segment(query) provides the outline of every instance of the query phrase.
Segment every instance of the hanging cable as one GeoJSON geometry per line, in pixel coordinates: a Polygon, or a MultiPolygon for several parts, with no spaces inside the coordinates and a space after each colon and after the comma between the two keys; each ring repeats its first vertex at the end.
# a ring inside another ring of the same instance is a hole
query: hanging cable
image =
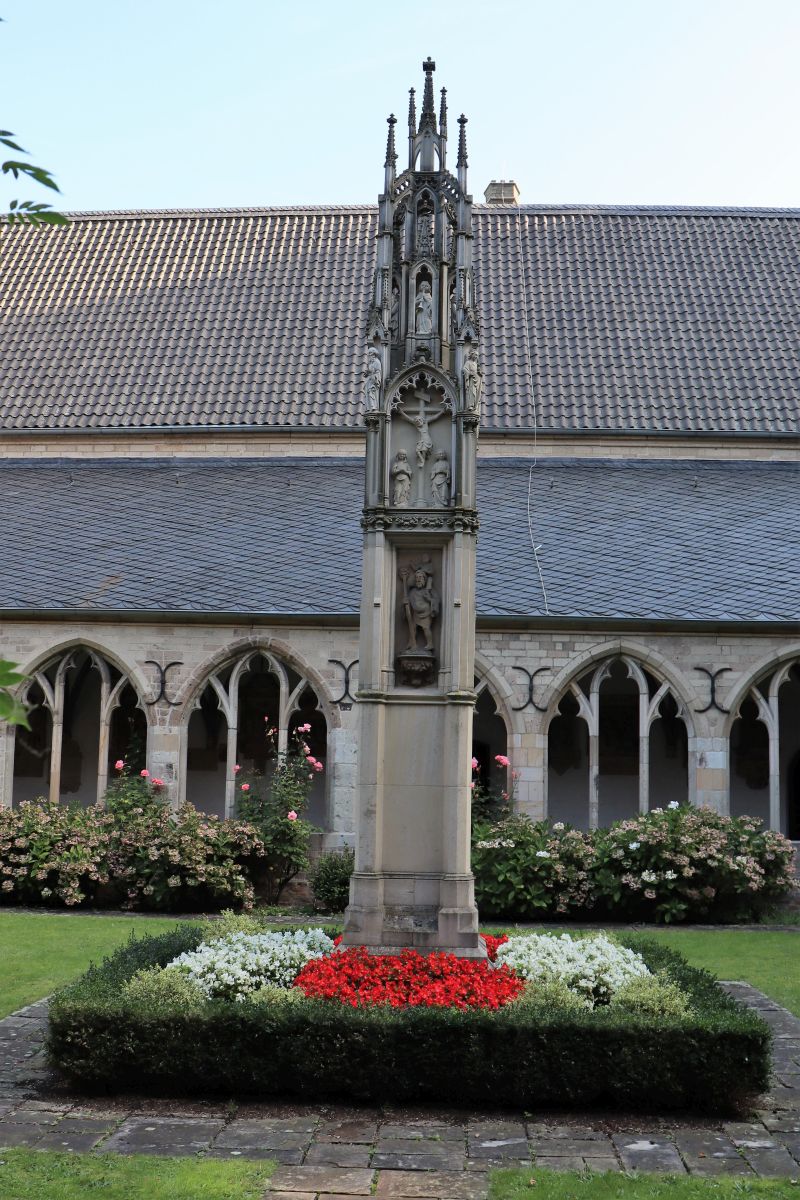
{"type": "Polygon", "coordinates": [[[522,238],[522,221],[521,206],[517,207],[517,238],[523,297],[523,323],[529,388],[532,408],[534,439],[534,457],[529,472],[527,506],[527,514],[529,537],[539,578],[544,604],[545,615],[551,616],[539,553],[542,545],[537,545],[533,531],[532,508],[532,489],[533,471],[538,461],[538,419],[536,397],[533,381],[532,360],[529,326],[527,276],[522,238]]]}

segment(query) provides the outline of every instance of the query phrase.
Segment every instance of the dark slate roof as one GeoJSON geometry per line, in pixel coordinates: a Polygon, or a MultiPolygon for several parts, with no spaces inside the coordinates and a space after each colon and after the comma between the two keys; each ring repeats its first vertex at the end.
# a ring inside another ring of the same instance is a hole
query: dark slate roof
{"type": "MultiPolygon", "coordinates": [[[[64,229],[3,228],[0,246],[0,429],[269,425],[320,428],[359,426],[364,323],[374,256],[374,206],[79,215],[64,229]]],[[[800,428],[800,211],[524,206],[518,209],[478,207],[473,220],[485,380],[485,428],[515,431],[615,431],[792,434],[800,428]]]]}
{"type": "MultiPolygon", "coordinates": [[[[321,459],[0,461],[0,483],[6,530],[0,564],[0,609],[311,615],[358,614],[361,567],[360,499],[363,461],[321,459]]],[[[575,618],[735,621],[800,621],[800,571],[795,532],[800,526],[800,467],[793,463],[546,460],[485,460],[478,469],[482,519],[478,560],[478,606],[481,616],[545,616],[543,583],[551,616],[575,618]],[[540,547],[541,580],[531,546],[540,547]]]]}

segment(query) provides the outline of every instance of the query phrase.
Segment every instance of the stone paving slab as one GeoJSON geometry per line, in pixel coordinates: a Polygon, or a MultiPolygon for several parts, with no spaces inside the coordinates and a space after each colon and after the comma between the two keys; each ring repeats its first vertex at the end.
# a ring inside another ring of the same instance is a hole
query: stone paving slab
{"type": "Polygon", "coordinates": [[[386,1110],[250,1101],[240,1110],[191,1102],[77,1101],[62,1093],[53,1099],[43,1089],[50,1081],[40,1048],[46,1029],[46,1005],[39,1004],[0,1022],[0,1147],[19,1145],[45,1149],[227,1158],[273,1159],[279,1163],[268,1193],[270,1200],[338,1199],[369,1194],[371,1189],[386,1200],[484,1200],[491,1169],[511,1167],[565,1169],[664,1171],[702,1176],[735,1175],[744,1178],[763,1174],[800,1180],[800,1021],[748,985],[730,984],[727,990],[762,1014],[774,1030],[775,1081],[749,1120],[722,1122],[705,1119],[650,1119],[607,1114],[593,1121],[592,1116],[467,1113],[395,1107],[386,1110]]]}

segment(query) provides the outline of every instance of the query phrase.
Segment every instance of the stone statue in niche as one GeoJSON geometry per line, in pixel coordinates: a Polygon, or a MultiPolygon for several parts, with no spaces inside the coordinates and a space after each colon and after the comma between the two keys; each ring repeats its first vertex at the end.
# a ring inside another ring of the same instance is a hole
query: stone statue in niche
{"type": "Polygon", "coordinates": [[[432,335],[433,323],[433,303],[431,285],[427,280],[423,280],[420,285],[415,303],[415,332],[420,335],[432,335]]]}
{"type": "Polygon", "coordinates": [[[411,493],[412,469],[405,450],[399,449],[396,455],[390,471],[392,486],[392,505],[399,508],[408,507],[411,493]]]}
{"type": "Polygon", "coordinates": [[[402,586],[402,604],[408,628],[409,642],[405,654],[418,654],[418,630],[423,635],[425,655],[432,655],[434,650],[433,635],[433,623],[440,611],[440,597],[434,586],[432,568],[429,561],[414,567],[409,565],[401,568],[399,572],[402,586]]]}
{"type": "Polygon", "coordinates": [[[445,451],[439,450],[435,454],[430,474],[431,490],[434,504],[444,507],[449,506],[451,476],[448,458],[445,451]]]}
{"type": "Polygon", "coordinates": [[[381,356],[376,347],[369,349],[367,365],[362,377],[366,380],[364,386],[366,411],[374,411],[379,407],[380,399],[380,392],[383,375],[381,356]]]}
{"type": "Polygon", "coordinates": [[[466,407],[469,411],[479,413],[482,388],[482,374],[476,349],[471,349],[468,353],[462,369],[466,407]]]}
{"type": "Polygon", "coordinates": [[[430,456],[433,445],[429,426],[447,410],[443,406],[435,410],[427,410],[425,403],[426,396],[417,393],[419,406],[416,413],[409,413],[398,407],[398,414],[417,429],[418,435],[415,450],[418,467],[422,469],[430,456]]]}
{"type": "Polygon", "coordinates": [[[393,340],[399,336],[399,318],[400,294],[398,286],[395,284],[392,290],[392,294],[390,312],[390,334],[393,340]]]}

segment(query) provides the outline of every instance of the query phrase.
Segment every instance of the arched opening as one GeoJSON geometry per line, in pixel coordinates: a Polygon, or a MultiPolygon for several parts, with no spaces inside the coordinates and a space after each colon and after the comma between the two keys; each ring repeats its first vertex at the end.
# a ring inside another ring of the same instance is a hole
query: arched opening
{"type": "Polygon", "coordinates": [[[685,803],[688,797],[688,732],[684,721],[679,714],[679,707],[673,696],[668,692],[661,702],[650,727],[649,778],[649,808],[663,808],[673,801],[685,803]]]}
{"type": "Polygon", "coordinates": [[[567,693],[560,702],[557,714],[550,723],[548,734],[548,807],[552,819],[568,823],[580,829],[588,829],[590,824],[589,803],[589,732],[586,722],[580,714],[579,703],[572,693],[567,693]]]}
{"type": "Polygon", "coordinates": [[[145,763],[147,728],[146,718],[138,703],[138,695],[127,677],[97,650],[78,647],[61,654],[34,671],[22,697],[33,706],[30,731],[19,728],[15,732],[13,804],[47,794],[51,799],[88,806],[103,798],[112,763],[121,757],[131,766],[145,763]]]}
{"type": "Polygon", "coordinates": [[[186,800],[199,810],[221,818],[225,816],[225,794],[227,751],[227,722],[221,709],[218,695],[210,684],[204,688],[190,717],[187,733],[186,772],[186,800]]]}
{"type": "Polygon", "coordinates": [[[625,664],[619,661],[613,663],[600,685],[599,721],[598,726],[599,823],[603,828],[615,821],[636,815],[639,805],[639,685],[629,674],[625,664]]]}
{"type": "Polygon", "coordinates": [[[27,695],[29,730],[17,726],[15,741],[13,781],[13,804],[19,804],[48,795],[50,782],[50,763],[52,740],[52,715],[45,702],[44,692],[39,684],[35,683],[29,690],[27,695]]]}
{"type": "Polygon", "coordinates": [[[779,765],[781,784],[780,803],[781,807],[780,826],[792,840],[800,840],[800,664],[794,663],[779,690],[779,765]]]}
{"type": "Polygon", "coordinates": [[[472,755],[480,765],[472,777],[486,789],[499,793],[505,790],[508,782],[506,769],[496,762],[496,755],[507,756],[507,731],[505,722],[497,709],[497,704],[488,687],[479,690],[473,717],[472,755]]]}
{"type": "MultiPolygon", "coordinates": [[[[212,673],[195,701],[186,730],[186,799],[200,810],[223,818],[236,815],[237,780],[253,774],[269,777],[278,755],[288,752],[291,732],[302,724],[311,724],[311,730],[304,736],[313,756],[324,762],[327,756],[327,722],[311,683],[296,671],[267,652],[250,652],[212,673]]],[[[313,780],[307,817],[324,828],[326,821],[326,773],[313,780]]]]}
{"type": "Polygon", "coordinates": [[[753,698],[748,698],[741,705],[738,718],[733,725],[730,737],[730,811],[733,816],[754,816],[768,823],[770,792],[769,733],[767,727],[760,718],[757,703],[753,698]]]}
{"type": "Polygon", "coordinates": [[[114,763],[123,759],[132,774],[137,774],[146,767],[147,739],[147,720],[144,712],[139,704],[137,694],[129,683],[124,685],[120,693],[118,705],[110,715],[108,761],[109,777],[113,778],[114,763]]]}

